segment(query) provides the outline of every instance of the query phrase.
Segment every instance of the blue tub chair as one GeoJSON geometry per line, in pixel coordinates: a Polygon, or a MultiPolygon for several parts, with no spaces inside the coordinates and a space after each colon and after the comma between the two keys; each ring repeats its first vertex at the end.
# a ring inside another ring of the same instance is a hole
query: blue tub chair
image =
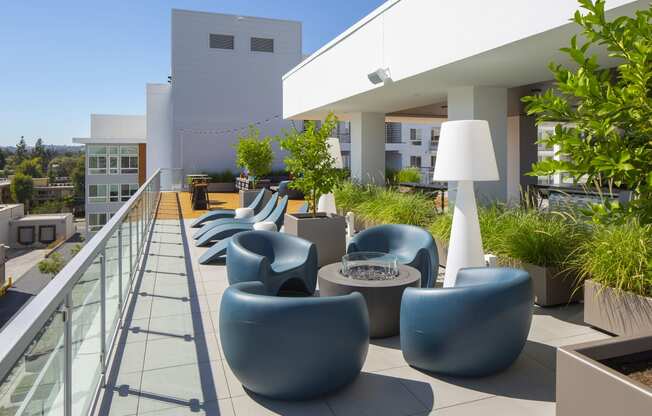
{"type": "MultiPolygon", "coordinates": [[[[241,232],[249,231],[253,230],[254,224],[237,223],[221,225],[212,230],[195,244],[199,246],[203,244],[213,244],[210,248],[199,257],[199,264],[206,264],[219,258],[225,255],[230,241],[231,237],[241,232]],[[210,241],[214,239],[218,241],[214,243],[210,241]]],[[[276,226],[277,230],[280,230],[284,223],[285,212],[287,208],[288,200],[287,196],[281,199],[274,210],[265,220],[273,222],[276,226]]]]}
{"type": "Polygon", "coordinates": [[[267,292],[276,295],[281,289],[289,291],[300,292],[311,295],[315,293],[318,266],[317,251],[315,244],[301,238],[287,234],[267,231],[253,231],[240,233],[232,237],[228,245],[226,262],[228,281],[232,284],[249,281],[260,281],[265,284],[267,292]]]}
{"type": "Polygon", "coordinates": [[[366,251],[389,253],[396,255],[400,263],[411,266],[419,270],[421,274],[421,287],[433,287],[436,281],[439,262],[436,244],[431,234],[422,228],[410,225],[396,224],[388,224],[368,228],[355,235],[350,241],[347,248],[347,253],[366,251]]]}
{"type": "Polygon", "coordinates": [[[459,270],[455,287],[440,289],[407,288],[403,293],[400,316],[400,342],[405,360],[413,367],[449,376],[483,376],[493,374],[510,366],[518,357],[525,345],[531,324],[533,305],[533,295],[530,275],[524,270],[508,268],[467,268],[459,270]]]}
{"type": "Polygon", "coordinates": [[[367,355],[369,340],[369,322],[364,298],[357,292],[343,296],[329,297],[282,297],[270,296],[261,282],[244,282],[230,286],[225,292],[221,301],[219,319],[219,331],[225,358],[237,379],[250,391],[273,399],[290,400],[304,400],[318,397],[339,389],[353,381],[359,373],[367,355]]]}
{"type": "Polygon", "coordinates": [[[227,225],[236,224],[253,224],[257,222],[264,221],[271,215],[277,205],[279,198],[275,192],[259,213],[250,217],[238,219],[217,219],[205,224],[193,234],[193,239],[200,240],[216,228],[227,225]]]}
{"type": "MultiPolygon", "coordinates": [[[[201,226],[205,223],[218,219],[233,219],[235,215],[235,210],[225,209],[219,209],[210,211],[196,219],[191,223],[191,228],[196,228],[201,226]]],[[[247,207],[253,209],[255,214],[259,212],[262,208],[264,204],[264,196],[267,189],[261,189],[252,202],[247,207]]]]}

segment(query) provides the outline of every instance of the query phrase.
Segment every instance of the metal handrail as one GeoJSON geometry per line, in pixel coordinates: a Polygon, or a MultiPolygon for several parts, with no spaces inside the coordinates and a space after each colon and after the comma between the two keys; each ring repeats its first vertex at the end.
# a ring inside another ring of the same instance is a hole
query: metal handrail
{"type": "Polygon", "coordinates": [[[93,237],[47,285],[5,326],[1,333],[2,339],[0,346],[0,381],[4,380],[18,361],[50,317],[65,301],[75,285],[87,270],[95,259],[99,255],[105,250],[105,245],[139,201],[146,189],[160,177],[160,170],[157,170],[93,237]]]}

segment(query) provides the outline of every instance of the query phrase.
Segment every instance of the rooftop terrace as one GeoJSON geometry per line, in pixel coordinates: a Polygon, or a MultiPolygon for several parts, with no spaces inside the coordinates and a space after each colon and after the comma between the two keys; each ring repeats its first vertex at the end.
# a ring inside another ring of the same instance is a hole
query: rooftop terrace
{"type": "Polygon", "coordinates": [[[273,401],[245,391],[232,373],[221,352],[218,323],[220,299],[228,284],[225,265],[201,265],[196,261],[205,249],[190,244],[189,218],[184,217],[179,202],[188,195],[164,192],[144,252],[145,261],[134,282],[132,302],[128,307],[97,414],[104,415],[204,414],[211,415],[419,415],[471,415],[485,414],[516,415],[555,415],[555,351],[558,346],[606,338],[607,336],[583,325],[581,305],[555,308],[535,308],[532,327],[524,352],[513,366],[506,371],[491,377],[463,379],[436,376],[409,367],[402,357],[398,337],[371,341],[363,371],[354,383],[338,393],[312,401],[300,402],[273,401]]]}

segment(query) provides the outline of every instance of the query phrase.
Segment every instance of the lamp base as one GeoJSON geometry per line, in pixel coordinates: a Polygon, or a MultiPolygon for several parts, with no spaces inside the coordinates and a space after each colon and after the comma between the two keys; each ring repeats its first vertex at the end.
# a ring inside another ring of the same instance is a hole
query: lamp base
{"type": "Polygon", "coordinates": [[[458,185],[453,217],[444,281],[443,287],[451,287],[455,286],[458,270],[467,267],[485,267],[483,250],[474,189],[472,181],[457,181],[458,185]]]}

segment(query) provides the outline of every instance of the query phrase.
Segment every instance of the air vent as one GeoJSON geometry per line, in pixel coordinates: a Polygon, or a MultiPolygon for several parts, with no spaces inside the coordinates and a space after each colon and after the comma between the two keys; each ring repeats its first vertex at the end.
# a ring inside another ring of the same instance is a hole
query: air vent
{"type": "Polygon", "coordinates": [[[234,36],[230,35],[216,34],[209,34],[209,42],[210,48],[219,49],[223,49],[234,50],[234,36]]]}
{"type": "Polygon", "coordinates": [[[251,37],[251,51],[258,52],[267,52],[271,53],[274,52],[274,39],[261,38],[251,37]]]}

